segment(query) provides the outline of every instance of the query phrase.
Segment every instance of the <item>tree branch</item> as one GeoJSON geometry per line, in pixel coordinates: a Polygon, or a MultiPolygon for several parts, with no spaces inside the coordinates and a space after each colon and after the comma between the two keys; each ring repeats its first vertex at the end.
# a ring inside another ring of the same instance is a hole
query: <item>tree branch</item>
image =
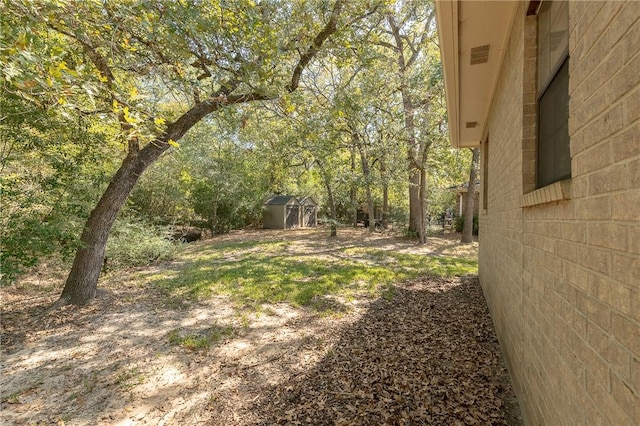
{"type": "Polygon", "coordinates": [[[418,43],[418,47],[414,49],[414,45],[410,45],[413,52],[412,55],[407,63],[407,67],[410,67],[417,59],[422,49],[422,47],[426,41],[429,35],[430,34],[428,30],[431,26],[432,22],[434,18],[434,13],[432,10],[428,17],[426,22],[420,39],[418,43]]]}
{"type": "Polygon", "coordinates": [[[405,61],[403,49],[403,43],[402,39],[400,35],[399,28],[397,25],[393,16],[389,14],[387,16],[387,20],[392,30],[392,34],[396,43],[396,50],[398,53],[398,64],[401,72],[403,75],[407,67],[405,61]]]}
{"type": "Polygon", "coordinates": [[[377,41],[379,42],[375,42],[374,44],[391,49],[391,50],[395,51],[399,50],[397,49],[399,48],[387,42],[383,41],[377,41]]]}
{"type": "MultiPolygon", "coordinates": [[[[127,104],[117,97],[115,91],[116,84],[114,75],[105,58],[98,53],[90,38],[83,34],[75,34],[65,29],[55,25],[48,21],[44,21],[48,27],[76,41],[80,44],[87,55],[96,68],[106,80],[106,84],[111,100],[116,101],[123,105],[127,104]]],[[[140,148],[138,138],[133,137],[128,139],[129,155],[136,155],[140,148]]],[[[123,132],[127,132],[133,129],[132,125],[126,121],[124,112],[118,113],[118,121],[123,132]]]]}
{"type": "Polygon", "coordinates": [[[289,93],[295,91],[298,86],[303,71],[311,60],[319,51],[323,43],[336,31],[338,19],[345,0],[336,0],[329,20],[323,29],[314,39],[312,43],[302,55],[299,60],[295,68],[289,85],[287,89],[289,93]]]}

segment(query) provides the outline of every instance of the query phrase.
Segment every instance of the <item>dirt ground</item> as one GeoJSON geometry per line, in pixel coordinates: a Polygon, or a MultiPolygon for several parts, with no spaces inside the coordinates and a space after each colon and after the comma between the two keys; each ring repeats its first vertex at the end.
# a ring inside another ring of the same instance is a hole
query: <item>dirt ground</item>
{"type": "MultiPolygon", "coordinates": [[[[220,296],[170,309],[161,303],[163,295],[152,287],[141,285],[130,278],[139,269],[111,274],[101,280],[99,296],[91,305],[47,311],[60,293],[65,275],[45,271],[37,272],[16,285],[2,289],[1,328],[2,347],[1,424],[138,425],[204,424],[208,425],[293,424],[343,425],[522,424],[518,409],[477,277],[423,278],[397,284],[393,291],[379,298],[364,297],[338,301],[343,308],[328,315],[282,303],[246,311],[220,296]],[[220,339],[208,348],[191,350],[171,342],[174,330],[194,336],[219,330],[220,339]]],[[[209,244],[223,240],[286,239],[367,246],[407,252],[472,258],[477,255],[477,243],[461,246],[452,235],[430,238],[428,246],[417,246],[413,241],[385,234],[367,234],[361,230],[342,230],[337,238],[327,239],[325,230],[286,232],[277,231],[241,231],[195,244],[209,244]]],[[[163,264],[147,267],[162,269],[163,264]]]]}

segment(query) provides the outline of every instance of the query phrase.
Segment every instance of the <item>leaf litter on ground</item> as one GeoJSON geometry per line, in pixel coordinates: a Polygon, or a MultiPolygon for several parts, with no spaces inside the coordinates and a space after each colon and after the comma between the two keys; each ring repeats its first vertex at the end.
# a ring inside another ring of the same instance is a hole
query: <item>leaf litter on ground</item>
{"type": "MultiPolygon", "coordinates": [[[[59,293],[61,283],[47,283],[39,293],[34,283],[2,289],[2,385],[0,424],[209,424],[214,425],[321,424],[521,424],[518,409],[477,277],[419,277],[383,286],[378,293],[316,294],[307,307],[284,302],[240,305],[229,295],[213,293],[209,298],[180,300],[176,305],[167,305],[167,292],[142,278],[168,270],[180,274],[175,261],[109,275],[101,281],[100,298],[83,308],[66,307],[53,311],[46,310],[59,293]]],[[[416,246],[413,241],[387,235],[371,235],[355,230],[344,231],[338,239],[327,239],[321,230],[292,233],[243,231],[191,247],[194,257],[178,261],[185,269],[201,253],[215,254],[218,241],[230,244],[238,257],[243,243],[251,252],[255,241],[281,241],[293,255],[301,250],[319,250],[373,254],[368,261],[388,262],[398,253],[473,259],[478,245],[461,246],[450,236],[431,238],[429,246],[416,246]]]]}
{"type": "Polygon", "coordinates": [[[354,323],[344,328],[330,352],[315,366],[286,383],[273,386],[256,407],[262,416],[261,424],[368,425],[458,424],[463,425],[488,424],[521,424],[516,402],[477,278],[467,277],[450,279],[432,278],[414,280],[397,288],[392,299],[381,298],[371,304],[363,315],[354,323]]]}

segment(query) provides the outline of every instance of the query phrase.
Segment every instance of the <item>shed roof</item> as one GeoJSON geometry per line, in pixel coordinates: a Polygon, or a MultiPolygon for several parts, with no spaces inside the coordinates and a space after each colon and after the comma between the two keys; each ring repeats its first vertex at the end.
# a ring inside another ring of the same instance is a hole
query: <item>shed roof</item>
{"type": "Polygon", "coordinates": [[[306,196],[299,198],[299,200],[300,204],[307,205],[311,205],[316,206],[317,204],[314,199],[310,196],[306,196]]]}
{"type": "Polygon", "coordinates": [[[274,195],[265,202],[265,205],[284,205],[289,203],[293,199],[297,201],[297,200],[294,196],[288,195],[274,195]]]}

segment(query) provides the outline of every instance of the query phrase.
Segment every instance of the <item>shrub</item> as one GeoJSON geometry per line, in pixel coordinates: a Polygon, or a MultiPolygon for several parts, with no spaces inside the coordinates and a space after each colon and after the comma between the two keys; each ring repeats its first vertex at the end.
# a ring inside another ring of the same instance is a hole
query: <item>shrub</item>
{"type": "MultiPolygon", "coordinates": [[[[464,223],[464,215],[455,218],[454,223],[454,228],[456,232],[460,233],[463,231],[464,223]]],[[[473,220],[473,235],[478,235],[479,231],[479,227],[478,216],[474,215],[473,220]]]]}
{"type": "Polygon", "coordinates": [[[155,261],[168,259],[176,252],[176,245],[169,240],[165,228],[152,225],[140,220],[132,218],[125,218],[119,220],[115,223],[109,238],[106,251],[107,261],[108,268],[116,267],[143,266],[155,261]]]}
{"type": "Polygon", "coordinates": [[[0,237],[0,274],[2,284],[10,284],[30,268],[38,265],[43,258],[54,258],[64,261],[69,261],[79,246],[78,236],[81,225],[72,218],[65,219],[53,215],[45,220],[40,218],[16,217],[7,220],[7,227],[3,227],[0,237]]]}

